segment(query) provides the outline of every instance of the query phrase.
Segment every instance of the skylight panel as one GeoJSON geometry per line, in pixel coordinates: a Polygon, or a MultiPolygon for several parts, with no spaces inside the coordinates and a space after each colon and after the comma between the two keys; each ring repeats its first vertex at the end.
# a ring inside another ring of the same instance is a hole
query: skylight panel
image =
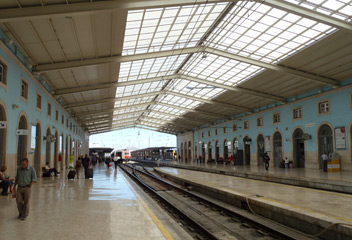
{"type": "Polygon", "coordinates": [[[182,6],[153,9],[148,9],[136,11],[129,11],[127,19],[124,43],[122,55],[136,54],[138,52],[149,52],[160,51],[160,49],[174,49],[186,47],[195,46],[199,40],[203,35],[219,16],[228,3],[210,3],[198,5],[182,6]]]}

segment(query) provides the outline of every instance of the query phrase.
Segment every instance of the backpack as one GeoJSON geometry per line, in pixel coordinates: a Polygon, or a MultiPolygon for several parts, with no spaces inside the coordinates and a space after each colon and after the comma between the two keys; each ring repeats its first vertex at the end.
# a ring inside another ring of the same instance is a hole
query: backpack
{"type": "Polygon", "coordinates": [[[81,167],[82,163],[81,164],[81,160],[77,160],[76,165],[76,167],[81,167]]]}

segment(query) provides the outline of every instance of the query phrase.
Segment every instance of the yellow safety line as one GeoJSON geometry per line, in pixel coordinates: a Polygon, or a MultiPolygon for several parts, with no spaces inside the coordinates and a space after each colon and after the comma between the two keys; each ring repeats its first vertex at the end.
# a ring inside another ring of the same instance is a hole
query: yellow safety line
{"type": "MultiPolygon", "coordinates": [[[[269,198],[265,197],[261,197],[259,198],[263,199],[281,204],[304,210],[307,211],[309,211],[313,213],[319,213],[319,214],[345,221],[350,222],[352,222],[352,220],[351,219],[347,219],[332,215],[331,215],[324,213],[315,211],[311,209],[305,208],[292,204],[283,202],[269,198]]],[[[207,182],[202,180],[203,181],[201,181],[197,179],[193,179],[189,177],[187,177],[187,180],[192,181],[193,181],[196,183],[203,183],[203,185],[208,186],[212,186],[220,190],[222,189],[233,192],[238,193],[245,195],[247,195],[250,193],[247,193],[239,191],[229,188],[223,188],[216,186],[214,186],[214,183],[207,182]]],[[[288,186],[290,187],[299,188],[304,188],[302,187],[288,186]]],[[[272,183],[270,184],[274,184],[278,185],[278,183],[272,183]]],[[[325,194],[325,190],[320,192],[324,192],[325,194]]],[[[170,173],[169,173],[167,174],[174,175],[170,173]]],[[[261,181],[259,180],[253,180],[256,181],[261,181]]],[[[240,177],[236,177],[234,178],[238,178],[240,177]]],[[[250,179],[248,180],[252,180],[254,179],[250,179]]],[[[318,191],[320,190],[316,190],[314,191],[318,191]]],[[[247,196],[243,196],[241,197],[245,197],[247,196]]],[[[191,171],[193,170],[188,170],[191,171]]],[[[181,176],[176,176],[179,177],[181,176]]],[[[350,197],[352,196],[347,196],[350,197]]]]}
{"type": "Polygon", "coordinates": [[[141,203],[143,207],[147,212],[148,214],[155,224],[160,231],[163,236],[164,236],[166,240],[174,240],[173,236],[170,233],[156,216],[153,212],[148,206],[134,189],[128,181],[126,181],[130,188],[134,193],[136,197],[141,203]]]}

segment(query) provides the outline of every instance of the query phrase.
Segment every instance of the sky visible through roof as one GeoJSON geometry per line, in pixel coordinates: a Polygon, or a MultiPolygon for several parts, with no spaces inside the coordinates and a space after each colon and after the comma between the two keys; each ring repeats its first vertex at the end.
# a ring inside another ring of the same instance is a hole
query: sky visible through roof
{"type": "Polygon", "coordinates": [[[105,133],[98,134],[90,136],[89,145],[90,148],[97,147],[107,147],[123,149],[138,149],[152,147],[159,147],[163,146],[168,147],[176,147],[176,136],[174,135],[156,132],[142,129],[135,128],[127,129],[105,133]]]}

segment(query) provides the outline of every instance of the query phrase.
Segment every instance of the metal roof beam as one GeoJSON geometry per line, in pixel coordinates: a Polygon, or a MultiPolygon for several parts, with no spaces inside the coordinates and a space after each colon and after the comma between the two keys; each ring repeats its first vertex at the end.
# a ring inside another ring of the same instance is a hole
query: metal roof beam
{"type": "Polygon", "coordinates": [[[207,47],[205,50],[207,53],[216,55],[246,63],[264,68],[280,72],[287,73],[296,77],[303,78],[324,84],[338,86],[339,84],[336,80],[310,73],[306,72],[300,70],[274,64],[268,63],[245,57],[235,54],[216,49],[215,48],[207,47]]]}
{"type": "Polygon", "coordinates": [[[147,106],[154,103],[155,102],[146,102],[148,103],[135,104],[122,107],[113,108],[111,109],[107,109],[94,111],[82,112],[76,113],[74,114],[81,117],[83,116],[99,114],[104,113],[115,112],[113,111],[124,110],[134,108],[140,107],[143,106],[147,106]]]}
{"type": "Polygon", "coordinates": [[[177,132],[173,132],[164,130],[162,131],[163,130],[159,130],[155,128],[156,129],[152,129],[145,127],[136,125],[136,129],[137,128],[148,130],[157,132],[161,132],[171,134],[176,135],[177,132]]]}
{"type": "Polygon", "coordinates": [[[120,101],[133,99],[147,97],[153,96],[162,92],[160,91],[154,91],[156,92],[151,92],[142,94],[138,94],[134,95],[121,97],[115,98],[107,98],[89,101],[77,102],[79,103],[68,104],[67,107],[70,108],[85,106],[97,104],[108,103],[120,101]]]}
{"type": "Polygon", "coordinates": [[[253,90],[244,88],[243,87],[231,86],[210,81],[182,74],[178,76],[180,77],[178,78],[185,79],[196,82],[211,86],[224,89],[235,92],[242,92],[246,94],[273,100],[281,102],[286,102],[286,99],[285,98],[266,93],[253,90]]]}
{"type": "Polygon", "coordinates": [[[168,80],[176,78],[179,75],[172,75],[168,76],[158,77],[153,78],[143,79],[130,81],[111,83],[105,83],[101,84],[84,86],[80,87],[72,88],[60,89],[55,91],[54,95],[58,96],[66,94],[78,93],[83,92],[96,90],[109,88],[120,87],[135,85],[140,84],[148,83],[152,82],[168,80]]]}
{"type": "Polygon", "coordinates": [[[177,118],[173,120],[179,119],[180,120],[190,121],[200,123],[211,123],[211,121],[201,120],[203,119],[193,118],[187,117],[183,115],[178,115],[164,112],[151,109],[151,113],[155,113],[171,117],[173,117],[177,118]]]}
{"type": "Polygon", "coordinates": [[[80,60],[73,60],[66,62],[62,62],[46,64],[40,64],[34,67],[33,73],[37,73],[37,74],[45,72],[49,72],[67,69],[86,67],[91,66],[95,66],[104,64],[126,62],[138,60],[142,60],[154,58],[167,57],[175,55],[188,54],[193,53],[200,52],[204,51],[204,47],[189,47],[191,48],[186,48],[170,50],[155,52],[139,54],[131,55],[119,56],[105,57],[88,59],[80,60]]]}
{"type": "MultiPolygon", "coordinates": [[[[151,1],[139,0],[117,0],[111,1],[102,1],[85,3],[57,4],[52,4],[44,6],[41,5],[29,7],[5,9],[0,10],[0,22],[6,22],[39,19],[48,18],[69,17],[85,15],[98,13],[115,11],[118,9],[137,9],[161,7],[187,5],[195,5],[194,0],[171,0],[165,1],[155,0],[151,1]]],[[[198,4],[213,3],[222,2],[228,2],[224,0],[199,0],[195,3],[198,4]]]]}
{"type": "Polygon", "coordinates": [[[213,113],[205,111],[194,109],[190,109],[183,107],[173,105],[165,103],[159,102],[155,103],[155,104],[177,109],[184,110],[184,111],[198,113],[210,116],[217,119],[221,117],[223,118],[227,118],[230,116],[226,115],[213,113]]]}
{"type": "Polygon", "coordinates": [[[253,109],[241,106],[235,105],[230,104],[214,100],[209,100],[201,98],[191,96],[184,94],[169,91],[165,93],[168,94],[185,98],[210,104],[215,105],[222,106],[231,109],[243,111],[252,112],[253,110],[253,109]]]}
{"type": "Polygon", "coordinates": [[[147,111],[143,110],[140,110],[142,111],[136,111],[122,114],[107,116],[108,117],[103,117],[92,119],[88,119],[82,120],[79,122],[84,123],[89,123],[97,121],[106,120],[111,120],[115,117],[117,117],[129,115],[136,114],[140,114],[147,111]]]}
{"type": "Polygon", "coordinates": [[[311,19],[312,20],[332,26],[336,28],[345,30],[352,31],[352,23],[347,22],[331,16],[321,13],[317,11],[302,7],[296,4],[290,3],[286,1],[278,0],[265,0],[264,2],[261,0],[254,0],[257,2],[276,8],[307,18],[311,19]]]}

